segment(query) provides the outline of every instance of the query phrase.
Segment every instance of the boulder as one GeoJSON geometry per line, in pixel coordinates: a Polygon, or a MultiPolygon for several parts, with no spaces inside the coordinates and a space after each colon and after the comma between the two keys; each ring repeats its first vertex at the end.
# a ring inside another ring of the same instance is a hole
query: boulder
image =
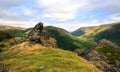
{"type": "Polygon", "coordinates": [[[53,38],[52,37],[48,32],[43,29],[44,27],[43,28],[43,23],[42,22],[38,22],[40,23],[36,24],[34,28],[32,29],[31,30],[28,34],[28,38],[30,41],[38,43],[42,45],[43,46],[45,46],[51,48],[51,47],[54,48],[56,47],[56,40],[53,38]]]}
{"type": "Polygon", "coordinates": [[[35,26],[28,35],[28,39],[30,39],[32,41],[39,43],[41,43],[41,37],[43,29],[43,24],[44,23],[40,22],[39,23],[35,25],[35,26]]]}

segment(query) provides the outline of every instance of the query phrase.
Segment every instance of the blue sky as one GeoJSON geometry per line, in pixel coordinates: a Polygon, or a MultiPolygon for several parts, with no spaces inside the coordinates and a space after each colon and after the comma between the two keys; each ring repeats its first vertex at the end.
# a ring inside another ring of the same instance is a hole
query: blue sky
{"type": "Polygon", "coordinates": [[[45,26],[51,25],[54,26],[58,27],[63,28],[69,31],[73,31],[81,27],[96,26],[109,23],[119,22],[120,20],[120,0],[116,0],[112,1],[108,0],[62,0],[64,1],[60,0],[0,0],[0,25],[18,26],[19,27],[32,27],[39,22],[43,22],[45,26]]]}

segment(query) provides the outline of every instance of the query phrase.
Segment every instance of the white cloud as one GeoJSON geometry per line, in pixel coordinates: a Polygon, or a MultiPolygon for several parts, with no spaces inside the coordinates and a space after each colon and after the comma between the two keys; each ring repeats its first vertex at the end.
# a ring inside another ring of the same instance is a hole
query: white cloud
{"type": "Polygon", "coordinates": [[[60,21],[66,21],[74,19],[76,17],[76,13],[79,8],[85,5],[85,3],[83,2],[80,3],[76,0],[77,1],[69,0],[63,0],[65,1],[57,0],[38,0],[38,4],[42,9],[43,7],[44,12],[44,16],[48,18],[50,18],[60,21]]]}
{"type": "Polygon", "coordinates": [[[89,26],[93,26],[110,23],[117,22],[119,22],[120,20],[120,0],[116,0],[112,1],[108,0],[62,0],[64,1],[60,0],[0,0],[0,25],[8,25],[17,26],[26,27],[30,27],[34,26],[37,22],[35,21],[41,21],[45,23],[45,25],[51,25],[63,28],[69,31],[71,31],[75,30],[80,27],[89,26]],[[89,14],[90,11],[94,11],[95,10],[102,10],[106,12],[106,15],[105,15],[107,19],[102,21],[101,21],[102,19],[101,18],[105,16],[98,15],[97,13],[98,12],[89,14]],[[36,4],[34,4],[34,1],[38,3],[36,4]],[[90,20],[88,18],[94,18],[90,20]],[[78,16],[83,16],[81,17],[76,17],[78,16]],[[102,17],[99,18],[99,16],[100,16],[102,17]],[[86,20],[84,19],[88,19],[88,20],[86,20]],[[17,9],[14,9],[15,8],[17,9]],[[83,13],[84,12],[86,13],[83,13]],[[86,15],[87,14],[89,15],[86,15]],[[97,17],[95,18],[94,17],[97,17]],[[73,21],[74,20],[76,21],[73,21]],[[54,21],[56,22],[53,22],[54,21]]]}
{"type": "Polygon", "coordinates": [[[53,25],[54,26],[59,27],[65,29],[70,32],[74,31],[81,27],[96,26],[99,26],[101,24],[99,23],[95,20],[94,20],[88,23],[81,22],[73,23],[74,24],[70,23],[72,24],[68,23],[61,23],[53,25]]]}
{"type": "Polygon", "coordinates": [[[36,15],[36,13],[31,9],[24,9],[23,11],[23,15],[30,18],[34,18],[36,15]]]}
{"type": "Polygon", "coordinates": [[[25,27],[29,28],[30,27],[34,27],[36,23],[37,22],[32,22],[24,21],[20,22],[22,21],[13,21],[9,20],[11,21],[7,20],[1,20],[0,18],[0,25],[7,26],[12,26],[21,27],[25,27]]]}
{"type": "MultiPolygon", "coordinates": [[[[69,23],[61,23],[53,25],[54,26],[58,27],[63,28],[70,32],[74,31],[81,27],[86,27],[95,26],[99,26],[105,24],[109,24],[113,23],[120,22],[120,16],[116,17],[112,17],[111,19],[104,21],[100,22],[99,20],[94,20],[87,22],[79,22],[71,24],[69,23]]],[[[49,23],[48,25],[50,25],[49,23]]]]}

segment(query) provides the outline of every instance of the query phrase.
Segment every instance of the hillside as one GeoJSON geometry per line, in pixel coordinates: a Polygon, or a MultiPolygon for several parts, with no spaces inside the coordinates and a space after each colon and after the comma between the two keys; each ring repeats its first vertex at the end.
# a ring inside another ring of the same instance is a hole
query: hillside
{"type": "Polygon", "coordinates": [[[88,48],[92,46],[90,44],[83,41],[81,41],[77,38],[65,30],[60,28],[49,26],[48,26],[44,28],[47,32],[51,34],[57,41],[58,48],[61,48],[65,50],[69,50],[74,51],[74,50],[80,48],[78,49],[83,48],[88,48]]]}
{"type": "MultiPolygon", "coordinates": [[[[61,49],[67,50],[74,51],[74,50],[80,48],[78,49],[83,48],[81,49],[90,48],[94,46],[95,45],[93,45],[88,42],[87,42],[80,40],[74,36],[70,34],[70,33],[63,29],[56,27],[50,26],[46,26],[48,27],[44,27],[44,30],[48,32],[51,36],[55,38],[57,42],[57,47],[61,49]]],[[[18,28],[14,27],[8,26],[4,27],[6,26],[3,27],[2,25],[0,30],[5,31],[11,36],[14,37],[27,37],[29,33],[30,33],[33,28],[25,29],[26,28],[22,28],[16,27],[18,28]]]]}
{"type": "MultiPolygon", "coordinates": [[[[71,52],[67,51],[64,51],[59,49],[47,48],[42,46],[38,44],[32,43],[28,41],[24,41],[24,42],[19,43],[8,47],[8,45],[6,49],[6,47],[2,48],[2,52],[0,52],[0,69],[3,68],[2,64],[3,66],[4,64],[4,70],[7,70],[9,72],[67,72],[65,71],[70,72],[100,72],[99,70],[95,68],[92,64],[90,64],[84,59],[71,52]]],[[[11,41],[7,41],[7,43],[9,42],[11,41]]],[[[17,41],[19,41],[18,39],[17,41]]]]}
{"type": "Polygon", "coordinates": [[[91,42],[90,43],[95,45],[95,47],[86,49],[87,50],[81,51],[83,50],[79,50],[75,51],[79,54],[78,55],[83,57],[95,65],[96,67],[105,72],[119,72],[120,70],[120,46],[119,48],[120,44],[120,23],[112,23],[114,24],[100,25],[102,26],[89,27],[81,28],[73,32],[72,34],[75,34],[77,38],[78,37],[81,40],[83,40],[87,42],[91,42]],[[83,31],[82,33],[81,35],[81,31],[83,31]],[[79,34],[76,34],[77,33],[79,34]]]}
{"type": "Polygon", "coordinates": [[[96,67],[104,72],[119,72],[120,70],[120,47],[108,40],[103,39],[102,41],[101,39],[95,48],[87,49],[84,51],[80,53],[79,52],[79,56],[82,56],[83,57],[95,65],[96,67]]]}
{"type": "Polygon", "coordinates": [[[115,23],[111,24],[103,25],[99,26],[91,27],[80,28],[77,30],[71,33],[74,35],[78,36],[78,38],[82,40],[93,41],[97,41],[97,42],[102,39],[107,39],[119,45],[120,45],[120,37],[119,39],[120,35],[120,23],[115,23]],[[82,35],[81,33],[82,30],[82,35]]]}
{"type": "Polygon", "coordinates": [[[102,31],[95,35],[95,38],[96,40],[107,39],[115,43],[120,46],[120,23],[118,23],[113,25],[112,25],[109,29],[102,31]]]}
{"type": "Polygon", "coordinates": [[[43,27],[43,23],[39,22],[40,23],[36,24],[34,28],[32,28],[21,30],[23,29],[16,30],[16,27],[11,30],[2,29],[0,33],[2,37],[1,38],[0,45],[0,71],[1,69],[3,70],[4,69],[11,72],[67,72],[65,71],[72,72],[97,72],[101,71],[106,72],[118,72],[120,71],[119,67],[120,67],[120,55],[119,39],[120,24],[119,23],[115,24],[98,26],[94,27],[88,27],[82,28],[74,32],[79,33],[79,34],[75,36],[71,34],[67,31],[61,28],[50,26],[43,27]],[[88,60],[91,64],[87,63],[88,60]],[[64,50],[68,50],[69,51],[64,51],[64,50]],[[96,67],[92,66],[95,65],[96,67]],[[114,42],[117,41],[119,42],[114,42]],[[71,51],[73,52],[68,52],[71,51]],[[98,71],[97,68],[99,69],[98,71]]]}
{"type": "MultiPolygon", "coordinates": [[[[26,30],[26,28],[17,27],[7,26],[0,26],[0,31],[4,31],[6,33],[7,33],[13,37],[26,37],[28,35],[25,34],[26,30]]],[[[2,32],[0,32],[0,33],[1,33],[2,32]]]]}
{"type": "Polygon", "coordinates": [[[9,26],[0,26],[0,31],[3,30],[9,31],[14,30],[26,30],[26,28],[17,27],[9,26]]]}

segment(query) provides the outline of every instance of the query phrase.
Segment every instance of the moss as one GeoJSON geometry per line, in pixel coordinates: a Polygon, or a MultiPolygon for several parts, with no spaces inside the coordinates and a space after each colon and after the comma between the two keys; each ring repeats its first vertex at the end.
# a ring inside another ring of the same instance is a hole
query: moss
{"type": "Polygon", "coordinates": [[[118,59],[116,60],[120,60],[120,53],[119,55],[120,52],[119,51],[114,49],[115,48],[107,47],[106,46],[98,49],[97,50],[98,52],[105,55],[106,59],[113,60],[118,59]]]}

